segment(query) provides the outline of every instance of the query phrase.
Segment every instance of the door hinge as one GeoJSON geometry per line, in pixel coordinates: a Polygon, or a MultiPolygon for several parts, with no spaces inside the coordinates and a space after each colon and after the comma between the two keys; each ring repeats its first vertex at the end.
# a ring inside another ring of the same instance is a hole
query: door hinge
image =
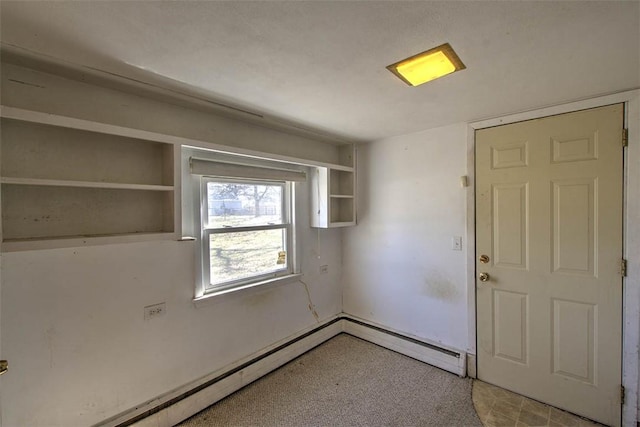
{"type": "Polygon", "coordinates": [[[622,145],[623,147],[627,147],[628,145],[628,129],[623,129],[622,132],[622,145]]]}
{"type": "Polygon", "coordinates": [[[620,396],[621,404],[624,405],[625,401],[625,388],[622,384],[620,387],[620,396]]]}
{"type": "Polygon", "coordinates": [[[626,259],[622,259],[621,262],[621,275],[622,277],[626,277],[627,275],[627,261],[626,259]]]}

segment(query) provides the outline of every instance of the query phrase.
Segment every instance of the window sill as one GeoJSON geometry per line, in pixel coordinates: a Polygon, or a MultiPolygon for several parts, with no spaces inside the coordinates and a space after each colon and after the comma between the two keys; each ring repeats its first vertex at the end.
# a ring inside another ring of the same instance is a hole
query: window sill
{"type": "Polygon", "coordinates": [[[248,296],[274,287],[283,284],[299,281],[303,275],[299,273],[289,274],[290,275],[283,276],[248,284],[230,289],[210,292],[194,299],[193,301],[196,308],[207,306],[223,301],[235,296],[248,296]]]}

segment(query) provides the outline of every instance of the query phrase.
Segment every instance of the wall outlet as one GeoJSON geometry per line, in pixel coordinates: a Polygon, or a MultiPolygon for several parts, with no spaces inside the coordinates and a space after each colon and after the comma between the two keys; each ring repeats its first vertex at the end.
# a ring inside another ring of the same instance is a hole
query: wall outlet
{"type": "Polygon", "coordinates": [[[144,307],[144,319],[147,320],[161,316],[165,315],[166,309],[166,303],[162,302],[164,303],[161,303],[144,307]]]}
{"type": "Polygon", "coordinates": [[[462,237],[460,236],[455,236],[453,237],[452,238],[451,245],[451,249],[454,250],[461,251],[462,249],[462,237]]]}
{"type": "Polygon", "coordinates": [[[319,269],[320,273],[320,274],[324,274],[328,273],[329,269],[329,266],[327,265],[321,265],[319,269]]]}

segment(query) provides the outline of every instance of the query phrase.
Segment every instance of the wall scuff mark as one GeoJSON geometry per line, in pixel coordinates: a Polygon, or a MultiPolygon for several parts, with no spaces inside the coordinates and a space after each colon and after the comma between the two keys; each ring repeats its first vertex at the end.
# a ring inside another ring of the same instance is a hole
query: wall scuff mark
{"type": "Polygon", "coordinates": [[[56,334],[56,330],[55,327],[51,326],[45,332],[45,336],[47,343],[47,347],[49,351],[49,364],[50,368],[54,368],[53,352],[54,354],[54,339],[56,334]]]}
{"type": "Polygon", "coordinates": [[[46,88],[43,86],[32,83],[22,81],[13,79],[8,79],[8,81],[24,85],[31,86],[39,88],[46,88]]]}

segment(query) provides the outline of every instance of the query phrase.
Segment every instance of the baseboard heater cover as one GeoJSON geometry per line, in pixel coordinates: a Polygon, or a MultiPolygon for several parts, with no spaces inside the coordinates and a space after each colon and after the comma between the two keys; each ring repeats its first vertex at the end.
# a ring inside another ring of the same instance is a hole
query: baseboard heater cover
{"type": "Polygon", "coordinates": [[[465,353],[438,346],[347,315],[341,315],[214,377],[191,388],[186,387],[187,391],[163,401],[159,398],[98,424],[102,427],[114,426],[123,427],[134,425],[138,427],[155,426],[172,426],[186,419],[276,369],[341,333],[345,333],[381,346],[461,376],[466,374],[466,357],[465,353]]]}
{"type": "Polygon", "coordinates": [[[172,426],[238,390],[255,380],[265,375],[342,332],[341,327],[341,317],[338,316],[267,351],[258,355],[243,363],[225,371],[206,381],[195,381],[192,386],[181,387],[186,391],[170,397],[158,397],[95,425],[94,427],[125,427],[133,425],[141,427],[148,426],[172,426]],[[201,408],[190,412],[187,416],[176,419],[169,412],[176,413],[173,409],[190,401],[201,401],[200,395],[217,388],[224,389],[223,393],[217,393],[216,399],[210,401],[201,408]],[[259,375],[251,381],[246,381],[246,371],[255,371],[259,364],[261,369],[259,375]],[[290,353],[293,347],[300,347],[302,351],[298,354],[283,358],[281,353],[290,353]],[[269,359],[275,359],[275,364],[269,359]]]}
{"type": "Polygon", "coordinates": [[[347,315],[343,315],[343,332],[357,337],[437,367],[458,375],[462,377],[466,376],[466,353],[451,349],[397,332],[391,330],[385,327],[376,325],[347,315]]]}

